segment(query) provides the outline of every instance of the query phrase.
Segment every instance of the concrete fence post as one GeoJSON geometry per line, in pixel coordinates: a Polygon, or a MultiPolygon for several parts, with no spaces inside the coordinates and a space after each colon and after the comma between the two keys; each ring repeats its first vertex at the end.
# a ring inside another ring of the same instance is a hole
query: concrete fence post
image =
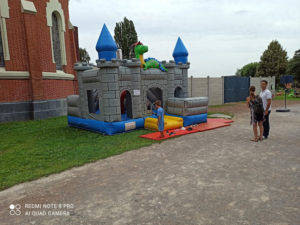
{"type": "Polygon", "coordinates": [[[211,77],[207,76],[207,97],[209,97],[209,92],[210,86],[209,88],[210,85],[210,81],[209,83],[210,78],[211,77]]]}
{"type": "Polygon", "coordinates": [[[193,76],[191,76],[190,83],[191,81],[190,88],[191,86],[190,90],[191,88],[190,93],[191,93],[190,96],[193,97],[193,76]]]}
{"type": "Polygon", "coordinates": [[[225,95],[224,91],[225,93],[224,82],[224,76],[221,77],[222,81],[221,80],[222,84],[222,93],[221,91],[222,95],[222,99],[221,97],[222,101],[221,101],[223,105],[225,102],[224,97],[225,99],[225,95]]]}
{"type": "MultiPolygon", "coordinates": [[[[210,86],[210,78],[211,77],[207,76],[207,92],[208,102],[211,102],[210,101],[210,97],[209,99],[210,94],[209,96],[210,86]]],[[[209,104],[210,103],[208,103],[208,104],[209,104]]]]}

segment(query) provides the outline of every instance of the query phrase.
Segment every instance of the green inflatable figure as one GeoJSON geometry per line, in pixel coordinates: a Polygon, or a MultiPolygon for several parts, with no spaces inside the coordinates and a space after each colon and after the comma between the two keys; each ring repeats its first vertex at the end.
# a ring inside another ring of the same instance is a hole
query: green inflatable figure
{"type": "Polygon", "coordinates": [[[154,58],[148,57],[150,58],[144,59],[143,54],[147,52],[148,52],[148,46],[144,45],[140,42],[138,42],[131,45],[134,47],[134,51],[136,58],[140,60],[141,62],[141,67],[145,69],[143,70],[146,70],[150,68],[155,68],[159,69],[164,72],[166,72],[168,71],[161,62],[154,58]]]}

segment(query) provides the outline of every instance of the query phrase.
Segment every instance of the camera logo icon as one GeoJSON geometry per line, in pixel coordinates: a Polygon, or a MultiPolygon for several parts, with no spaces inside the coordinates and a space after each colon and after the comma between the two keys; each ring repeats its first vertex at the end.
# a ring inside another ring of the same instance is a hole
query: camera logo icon
{"type": "Polygon", "coordinates": [[[17,215],[17,216],[21,215],[21,205],[19,204],[14,204],[16,205],[12,204],[9,206],[10,211],[9,214],[12,215],[17,215]]]}

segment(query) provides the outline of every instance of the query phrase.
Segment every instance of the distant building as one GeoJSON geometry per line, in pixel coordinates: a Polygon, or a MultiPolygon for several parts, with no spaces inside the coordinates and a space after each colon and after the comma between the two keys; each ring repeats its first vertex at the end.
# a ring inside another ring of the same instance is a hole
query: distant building
{"type": "Polygon", "coordinates": [[[78,29],[72,25],[69,19],[69,0],[0,0],[0,111],[0,122],[33,119],[39,119],[66,114],[66,96],[78,93],[76,72],[74,71],[73,66],[79,59],[78,42],[78,29]]]}

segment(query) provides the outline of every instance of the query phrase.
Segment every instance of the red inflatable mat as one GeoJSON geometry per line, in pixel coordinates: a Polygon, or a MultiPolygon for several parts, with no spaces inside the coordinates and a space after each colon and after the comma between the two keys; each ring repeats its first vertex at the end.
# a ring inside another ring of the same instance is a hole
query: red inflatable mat
{"type": "Polygon", "coordinates": [[[156,132],[143,135],[140,136],[140,137],[148,139],[157,140],[162,140],[177,136],[184,135],[192,133],[200,132],[208,130],[210,130],[222,127],[229,126],[233,121],[220,118],[208,118],[207,121],[207,123],[203,123],[186,127],[187,128],[183,130],[179,128],[179,129],[164,131],[164,138],[160,138],[160,132],[156,132]],[[188,130],[191,126],[192,130],[188,130]]]}

